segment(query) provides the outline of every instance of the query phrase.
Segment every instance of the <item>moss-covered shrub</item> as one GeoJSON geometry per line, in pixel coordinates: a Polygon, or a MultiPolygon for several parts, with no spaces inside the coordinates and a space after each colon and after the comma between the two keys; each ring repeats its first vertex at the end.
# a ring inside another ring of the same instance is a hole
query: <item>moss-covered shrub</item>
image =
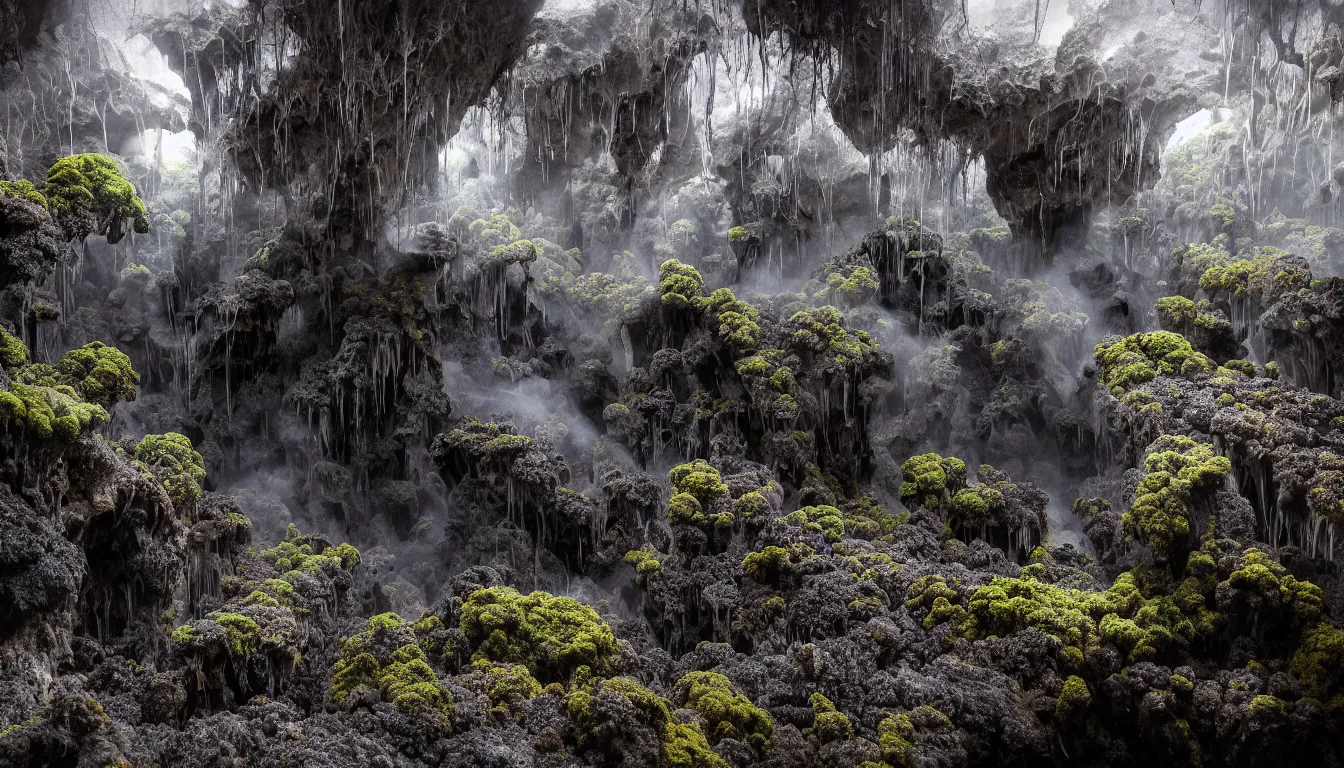
{"type": "Polygon", "coordinates": [[[1152,381],[1160,375],[1177,375],[1190,376],[1214,371],[1218,366],[1206,356],[1194,350],[1186,339],[1178,334],[1165,331],[1135,334],[1124,339],[1099,343],[1094,350],[1094,357],[1101,370],[1101,381],[1117,398],[1136,386],[1152,381]]]}
{"type": "Polygon", "coordinates": [[[176,432],[160,435],[148,435],[136,446],[135,457],[138,465],[162,484],[175,504],[183,506],[195,503],[201,496],[201,484],[205,477],[204,459],[194,448],[189,438],[176,432]]]}
{"type": "Polygon", "coordinates": [[[818,692],[812,694],[809,701],[813,712],[813,722],[807,733],[809,737],[821,745],[852,738],[854,734],[853,726],[848,716],[838,711],[830,700],[822,694],[818,692]]]}
{"type": "Polygon", "coordinates": [[[703,295],[704,281],[700,274],[694,267],[684,264],[675,258],[661,263],[659,278],[659,290],[664,306],[680,309],[688,309],[695,306],[695,301],[703,295]]]}
{"type": "Polygon", "coordinates": [[[25,365],[28,361],[28,351],[23,342],[0,326],[0,365],[7,369],[13,369],[25,365]]]}
{"type": "Polygon", "coordinates": [[[904,478],[900,491],[902,502],[911,507],[922,506],[934,511],[940,511],[966,484],[966,467],[963,461],[954,457],[945,458],[933,452],[910,458],[901,465],[904,478]]]}
{"type": "Polygon", "coordinates": [[[1334,711],[1344,713],[1344,638],[1344,631],[1328,621],[1323,621],[1304,633],[1299,647],[1291,659],[1290,671],[1301,683],[1306,693],[1326,704],[1334,711]]]}
{"type": "Polygon", "coordinates": [[[39,442],[53,440],[63,443],[71,443],[106,422],[108,415],[101,406],[83,401],[69,386],[35,386],[13,380],[8,391],[0,390],[0,424],[20,427],[33,439],[39,442]]]}
{"type": "Polygon", "coordinates": [[[658,768],[728,768],[729,764],[715,753],[697,723],[680,722],[673,719],[668,701],[629,678],[615,677],[592,682],[571,692],[565,699],[566,713],[582,749],[607,751],[612,764],[622,764],[623,756],[609,744],[598,743],[595,733],[603,727],[594,710],[594,698],[604,695],[616,695],[624,698],[633,709],[639,722],[653,731],[659,738],[658,768]]]}
{"type": "Polygon", "coordinates": [[[910,768],[923,764],[920,760],[921,746],[933,735],[948,733],[955,729],[948,717],[936,708],[925,705],[908,712],[892,714],[883,719],[878,725],[878,744],[884,763],[895,768],[910,768]]]}
{"type": "Polygon", "coordinates": [[[1066,679],[1056,702],[1055,711],[1056,717],[1063,719],[1071,718],[1086,710],[1091,704],[1091,694],[1085,681],[1080,677],[1072,675],[1066,679]]]}
{"type": "Polygon", "coordinates": [[[42,192],[54,217],[71,239],[80,240],[95,233],[105,236],[110,243],[117,243],[130,228],[141,234],[149,232],[149,216],[143,201],[138,197],[132,184],[123,177],[116,161],[106,155],[89,153],[73,155],[56,161],[49,170],[42,192]]]}
{"type": "Polygon", "coordinates": [[[682,523],[704,527],[731,525],[734,521],[733,507],[725,505],[717,513],[713,511],[716,503],[727,498],[730,493],[718,470],[703,459],[676,466],[668,472],[674,494],[669,502],[669,520],[676,523],[682,523]]]}
{"type": "Polygon", "coordinates": [[[463,605],[460,628],[475,650],[474,658],[503,663],[525,664],[536,678],[546,683],[566,681],[580,667],[585,666],[597,674],[609,669],[617,652],[616,641],[611,629],[593,609],[571,598],[554,596],[541,592],[523,595],[508,587],[494,587],[473,592],[463,605]]]}
{"type": "Polygon", "coordinates": [[[673,697],[674,705],[694,710],[706,724],[711,745],[722,739],[730,738],[749,743],[758,750],[765,750],[773,730],[773,721],[767,712],[757,707],[737,690],[727,678],[717,672],[693,672],[682,677],[678,682],[673,697]]]}
{"type": "Polygon", "coordinates": [[[440,681],[428,662],[428,658],[412,627],[395,614],[387,613],[374,616],[367,620],[364,631],[344,641],[340,656],[333,667],[329,695],[332,703],[341,704],[358,689],[375,690],[380,698],[408,714],[427,715],[443,722],[452,714],[453,698],[447,687],[440,681]]]}
{"type": "Polygon", "coordinates": [[[1144,473],[1131,508],[1122,518],[1127,531],[1162,560],[1179,554],[1190,538],[1192,506],[1196,499],[1216,489],[1231,470],[1230,460],[1214,453],[1213,447],[1182,436],[1164,436],[1151,446],[1144,463],[1144,473]]]}
{"type": "Polygon", "coordinates": [[[806,545],[794,543],[784,547],[769,545],[759,551],[749,553],[742,561],[741,568],[746,575],[757,582],[780,587],[803,561],[815,555],[815,551],[806,545]]]}

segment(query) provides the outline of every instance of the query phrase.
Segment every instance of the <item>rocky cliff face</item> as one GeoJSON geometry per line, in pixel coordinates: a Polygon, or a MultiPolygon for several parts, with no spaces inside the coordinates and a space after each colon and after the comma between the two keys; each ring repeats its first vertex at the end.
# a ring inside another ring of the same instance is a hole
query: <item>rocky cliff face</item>
{"type": "Polygon", "coordinates": [[[1331,2],[594,0],[299,3],[286,0],[0,0],[0,766],[313,765],[827,767],[1335,763],[1344,757],[1344,588],[1334,556],[1344,514],[1344,228],[1337,228],[1344,166],[1336,166],[1344,20],[1331,2]]]}

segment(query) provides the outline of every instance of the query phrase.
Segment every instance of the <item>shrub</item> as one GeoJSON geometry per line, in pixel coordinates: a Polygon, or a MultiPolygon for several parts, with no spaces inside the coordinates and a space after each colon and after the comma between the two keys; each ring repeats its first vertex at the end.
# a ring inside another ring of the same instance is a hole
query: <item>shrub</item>
{"type": "Polygon", "coordinates": [[[1189,376],[1213,371],[1218,366],[1206,356],[1194,350],[1186,339],[1178,334],[1166,331],[1136,334],[1115,342],[1104,342],[1095,346],[1094,357],[1101,370],[1101,382],[1117,397],[1135,387],[1153,380],[1160,375],[1180,375],[1189,376]]]}
{"type": "Polygon", "coordinates": [[[0,365],[6,369],[10,369],[25,365],[28,361],[28,351],[25,344],[16,337],[8,333],[4,328],[0,326],[0,365]]]}
{"type": "Polygon", "coordinates": [[[704,281],[700,274],[694,267],[684,264],[676,259],[669,259],[660,265],[660,274],[659,291],[665,306],[684,309],[692,307],[697,299],[703,295],[704,281]]]}
{"type": "Polygon", "coordinates": [[[1336,709],[1344,705],[1344,701],[1339,698],[1344,692],[1340,692],[1340,684],[1344,677],[1344,632],[1328,621],[1323,621],[1304,633],[1299,647],[1291,659],[1290,671],[1301,683],[1306,694],[1324,702],[1334,701],[1336,709]]]}
{"type": "Polygon", "coordinates": [[[921,505],[933,511],[940,511],[951,496],[964,488],[966,480],[966,467],[964,462],[956,458],[945,458],[935,453],[929,453],[910,458],[901,465],[904,478],[900,491],[902,502],[911,507],[921,505]]]}
{"type": "Polygon", "coordinates": [[[813,725],[808,731],[808,735],[818,743],[823,745],[835,741],[846,740],[853,737],[853,726],[848,716],[836,710],[832,702],[819,692],[810,696],[810,704],[813,711],[813,725]]]}
{"type": "Polygon", "coordinates": [[[428,714],[445,720],[452,714],[453,698],[429,665],[425,651],[418,642],[413,627],[407,625],[397,614],[385,613],[368,618],[364,631],[344,641],[340,655],[333,667],[329,696],[334,703],[342,703],[355,691],[362,688],[376,691],[380,698],[408,714],[428,714]]]}
{"type": "Polygon", "coordinates": [[[141,234],[149,232],[149,217],[144,203],[136,194],[133,185],[123,177],[116,161],[103,154],[78,154],[60,159],[49,169],[47,179],[42,191],[54,216],[70,239],[81,240],[94,233],[106,236],[110,244],[120,241],[129,228],[141,234]]]}
{"type": "Polygon", "coordinates": [[[176,505],[183,506],[195,503],[201,496],[201,483],[206,475],[202,456],[194,448],[189,438],[176,432],[160,435],[148,435],[136,446],[135,457],[140,467],[163,485],[176,505]]]}
{"type": "Polygon", "coordinates": [[[494,587],[473,592],[463,606],[460,628],[476,650],[474,657],[501,663],[524,663],[537,679],[547,682],[567,680],[579,667],[585,666],[597,673],[607,670],[618,650],[612,630],[593,609],[571,598],[554,596],[539,591],[525,596],[508,587],[494,587]]]}
{"type": "Polygon", "coordinates": [[[95,341],[68,352],[63,356],[57,368],[59,383],[71,385],[84,399],[109,409],[118,402],[135,400],[140,377],[132,368],[129,358],[118,349],[95,341]]]}
{"type": "Polygon", "coordinates": [[[724,675],[713,672],[694,672],[684,676],[678,681],[673,698],[674,704],[695,710],[707,725],[711,745],[722,739],[729,738],[747,742],[759,750],[764,750],[773,731],[773,722],[768,713],[757,707],[737,690],[724,675]]]}
{"type": "Polygon", "coordinates": [[[1088,708],[1091,703],[1091,694],[1084,680],[1076,676],[1069,676],[1063,685],[1055,707],[1056,716],[1062,719],[1072,717],[1088,708]]]}
{"type": "Polygon", "coordinates": [[[1231,470],[1230,460],[1214,453],[1213,447],[1182,436],[1163,436],[1150,447],[1150,452],[1144,463],[1144,476],[1139,485],[1131,509],[1122,517],[1125,529],[1163,561],[1179,553],[1190,536],[1190,508],[1194,499],[1216,489],[1231,470]]]}

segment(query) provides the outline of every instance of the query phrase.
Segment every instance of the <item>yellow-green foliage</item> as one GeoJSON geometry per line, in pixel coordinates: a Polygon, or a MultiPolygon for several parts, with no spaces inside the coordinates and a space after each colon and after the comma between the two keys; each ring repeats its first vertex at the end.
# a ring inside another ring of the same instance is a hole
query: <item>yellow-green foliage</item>
{"type": "Polygon", "coordinates": [[[691,308],[697,299],[703,295],[704,281],[700,274],[694,267],[684,264],[676,259],[670,259],[660,264],[659,289],[664,305],[679,309],[691,308]]]}
{"type": "Polygon", "coordinates": [[[741,566],[744,573],[755,581],[766,584],[777,585],[799,565],[806,559],[815,555],[815,551],[806,545],[794,543],[789,544],[787,548],[771,545],[758,552],[751,552],[744,558],[741,566]]]}
{"type": "Polygon", "coordinates": [[[664,768],[729,768],[730,764],[711,749],[698,725],[693,723],[687,724],[670,721],[663,727],[660,748],[660,765],[664,768]]]}
{"type": "MultiPolygon", "coordinates": [[[[727,235],[729,242],[734,244],[746,242],[751,234],[747,227],[738,225],[733,227],[729,230],[727,235]]],[[[759,223],[754,223],[750,226],[754,228],[759,227],[759,223]]]]}
{"type": "Polygon", "coordinates": [[[377,691],[381,699],[409,714],[427,714],[446,720],[452,713],[453,699],[449,690],[438,678],[428,663],[425,651],[417,639],[414,629],[395,614],[385,613],[368,618],[364,631],[344,641],[340,657],[333,667],[330,691],[330,700],[339,704],[357,689],[365,688],[377,691]],[[394,649],[389,654],[383,649],[394,649]]]}
{"type": "Polygon", "coordinates": [[[63,356],[57,368],[61,383],[70,385],[87,401],[109,408],[121,401],[134,401],[140,378],[131,365],[129,358],[118,349],[95,341],[68,352],[63,356]]]}
{"type": "Polygon", "coordinates": [[[459,427],[440,435],[435,439],[433,450],[436,455],[449,455],[455,452],[463,453],[468,464],[473,469],[482,462],[501,463],[506,464],[526,452],[532,445],[532,438],[514,434],[511,427],[489,422],[483,422],[473,417],[462,419],[459,427]]]}
{"type": "Polygon", "coordinates": [[[508,665],[496,665],[484,659],[473,663],[474,670],[484,677],[484,687],[491,705],[490,711],[498,715],[505,715],[516,710],[524,702],[530,700],[541,694],[543,689],[539,682],[532,676],[526,667],[520,664],[508,665]]]}
{"type": "Polygon", "coordinates": [[[1211,266],[1200,276],[1199,288],[1212,293],[1222,291],[1251,297],[1265,305],[1283,293],[1308,287],[1312,279],[1311,271],[1278,261],[1289,254],[1276,248],[1267,246],[1257,249],[1252,259],[1231,260],[1211,266]]]}
{"type": "Polygon", "coordinates": [[[1217,636],[1220,616],[1208,607],[1218,586],[1214,557],[1201,550],[1191,555],[1185,577],[1169,593],[1152,587],[1146,595],[1132,571],[1120,575],[1112,586],[1101,593],[1070,589],[1036,580],[1041,565],[1027,566],[1020,578],[997,577],[971,595],[963,612],[956,591],[934,583],[927,584],[911,603],[934,606],[925,626],[950,623],[955,635],[969,637],[1006,636],[1030,626],[1058,639],[1062,643],[1061,660],[1076,667],[1103,644],[1110,644],[1136,662],[1183,651],[1197,639],[1217,636]]]}
{"type": "Polygon", "coordinates": [[[221,626],[227,633],[229,653],[235,658],[242,659],[257,651],[261,643],[261,629],[257,622],[251,618],[237,613],[225,612],[210,613],[208,617],[221,626]]]}
{"type": "Polygon", "coordinates": [[[1157,558],[1164,560],[1182,548],[1190,537],[1190,514],[1193,501],[1217,489],[1231,469],[1230,460],[1214,453],[1213,447],[1182,436],[1164,436],[1152,445],[1144,464],[1144,476],[1139,485],[1131,509],[1123,517],[1125,528],[1140,542],[1151,549],[1157,558]]]}
{"type": "MultiPolygon", "coordinates": [[[[481,241],[486,245],[504,245],[518,241],[522,238],[522,233],[512,222],[507,215],[500,213],[494,213],[487,219],[476,219],[470,223],[469,228],[471,235],[481,241]]],[[[463,209],[459,209],[459,214],[455,214],[454,219],[459,215],[463,214],[463,209]]]]}
{"type": "Polygon", "coordinates": [[[729,288],[720,288],[696,303],[710,319],[711,327],[715,327],[720,338],[738,355],[747,355],[759,348],[761,331],[759,311],[750,303],[738,299],[729,288]]]}
{"type": "Polygon", "coordinates": [[[584,666],[597,673],[608,670],[617,651],[617,646],[611,629],[593,609],[571,598],[553,596],[540,591],[525,596],[508,587],[494,587],[473,592],[463,606],[460,628],[476,650],[474,657],[496,662],[525,664],[540,681],[566,681],[579,667],[584,666]]]}
{"type": "Polygon", "coordinates": [[[583,688],[575,690],[565,698],[566,712],[576,732],[580,745],[585,747],[600,746],[594,743],[593,733],[600,727],[593,706],[593,697],[605,694],[623,696],[634,709],[639,721],[659,735],[660,748],[657,768],[729,768],[729,764],[714,752],[697,723],[683,723],[675,721],[671,716],[669,702],[633,680],[621,676],[596,681],[583,688]]]}
{"type": "Polygon", "coordinates": [[[1086,683],[1082,678],[1071,675],[1066,680],[1056,701],[1055,714],[1062,719],[1072,717],[1087,709],[1091,703],[1091,694],[1086,683]]]}
{"type": "Polygon", "coordinates": [[[1323,621],[1304,633],[1299,647],[1291,660],[1290,671],[1301,683],[1305,693],[1325,703],[1336,712],[1344,711],[1344,690],[1340,687],[1344,679],[1344,632],[1329,621],[1323,621]]]}
{"type": "Polygon", "coordinates": [[[102,154],[77,154],[59,160],[49,169],[46,183],[43,189],[50,209],[60,222],[68,222],[67,233],[79,240],[94,232],[108,236],[109,243],[118,241],[126,230],[126,222],[130,223],[136,233],[149,232],[149,219],[145,205],[137,195],[132,184],[123,177],[116,161],[102,154]]]}
{"type": "Polygon", "coordinates": [[[759,750],[764,750],[774,729],[771,716],[740,693],[726,677],[716,672],[693,672],[682,677],[677,683],[674,699],[675,704],[694,710],[706,724],[711,745],[726,738],[747,742],[759,750]]]}
{"type": "Polygon", "coordinates": [[[628,277],[596,272],[572,278],[560,278],[552,283],[542,283],[542,293],[561,293],[565,302],[573,306],[576,312],[593,314],[600,318],[613,318],[637,310],[643,297],[653,290],[642,276],[634,275],[628,277]]]}
{"type": "Polygon", "coordinates": [[[1234,259],[1224,246],[1228,238],[1220,237],[1212,244],[1196,243],[1179,246],[1173,250],[1173,263],[1179,271],[1183,286],[1192,289],[1206,271],[1212,268],[1226,265],[1234,259]]]}
{"type": "Polygon", "coordinates": [[[975,622],[969,618],[961,599],[960,593],[941,576],[935,575],[926,575],[915,581],[907,588],[905,604],[908,611],[917,616],[922,611],[926,611],[922,620],[922,626],[927,630],[945,624],[951,628],[950,639],[960,636],[973,637],[975,622]]]}
{"type": "Polygon", "coordinates": [[[1279,631],[1288,632],[1294,625],[1301,627],[1313,624],[1324,615],[1324,594],[1320,587],[1311,582],[1299,580],[1265,552],[1255,548],[1248,548],[1243,554],[1237,568],[1230,573],[1225,583],[1232,588],[1253,594],[1263,613],[1276,612],[1279,616],[1279,631]]]}
{"type": "MultiPolygon", "coordinates": [[[[1193,301],[1183,296],[1169,296],[1158,299],[1156,307],[1163,330],[1181,334],[1190,334],[1198,330],[1216,332],[1220,326],[1228,324],[1226,320],[1214,314],[1212,306],[1208,300],[1193,301]]],[[[1254,375],[1253,370],[1249,375],[1254,375]]]]}
{"type": "Polygon", "coordinates": [[[862,303],[873,296],[879,288],[879,284],[875,277],[871,268],[866,266],[860,266],[832,272],[826,277],[826,284],[838,299],[847,305],[852,306],[862,303]]]}
{"type": "Polygon", "coordinates": [[[651,575],[658,572],[661,568],[661,562],[656,558],[656,553],[645,550],[629,550],[624,557],[625,562],[635,567],[637,572],[637,577],[641,583],[651,575]]]}
{"type": "Polygon", "coordinates": [[[139,466],[163,484],[173,502],[180,506],[191,505],[201,497],[201,484],[206,475],[202,456],[194,449],[189,438],[176,432],[160,435],[148,435],[136,446],[135,457],[139,466]]]}
{"type": "Polygon", "coordinates": [[[993,522],[1005,508],[1007,495],[1019,489],[1006,475],[996,472],[991,465],[981,465],[979,472],[980,477],[992,482],[976,482],[959,491],[952,497],[948,506],[948,513],[949,524],[973,529],[993,522]]]}
{"type": "Polygon", "coordinates": [[[896,768],[910,768],[918,764],[918,743],[925,734],[949,733],[954,729],[952,722],[938,709],[925,705],[905,713],[892,714],[883,719],[878,726],[878,745],[885,763],[896,768]]]}
{"type": "Polygon", "coordinates": [[[836,542],[842,539],[845,533],[845,523],[843,513],[838,508],[828,505],[803,507],[784,518],[785,523],[798,527],[811,532],[821,533],[827,541],[836,542]]]}
{"type": "Polygon", "coordinates": [[[1079,333],[1088,324],[1087,314],[1073,310],[1073,305],[1050,282],[1011,278],[1004,282],[1003,297],[1018,304],[1013,312],[1021,319],[1021,328],[1024,338],[1037,341],[1047,349],[1061,340],[1079,333]]]}
{"type": "Polygon", "coordinates": [[[1231,199],[1220,197],[1210,208],[1209,215],[1215,226],[1221,229],[1230,228],[1235,224],[1237,216],[1235,208],[1231,199]]]}
{"type": "Polygon", "coordinates": [[[13,380],[8,391],[0,390],[0,424],[20,425],[32,437],[38,440],[54,439],[65,442],[73,442],[82,435],[105,423],[108,417],[106,411],[100,406],[82,401],[69,386],[35,386],[13,380]]]}
{"type": "Polygon", "coordinates": [[[0,729],[0,740],[8,737],[21,729],[31,727],[41,723],[43,719],[35,716],[21,722],[12,724],[0,729]]]}
{"type": "Polygon", "coordinates": [[[148,287],[152,274],[149,268],[144,265],[129,264],[121,270],[119,278],[122,285],[134,290],[142,290],[148,287]]]}
{"type": "Polygon", "coordinates": [[[1185,338],[1176,333],[1161,331],[1131,335],[1123,340],[1098,344],[1093,353],[1101,371],[1102,384],[1118,397],[1133,387],[1151,381],[1160,375],[1180,375],[1189,376],[1214,371],[1218,367],[1206,356],[1194,350],[1185,338]]]}
{"type": "Polygon", "coordinates": [[[531,240],[518,240],[509,244],[492,246],[488,254],[488,262],[500,265],[506,265],[515,263],[524,264],[537,260],[538,250],[531,240]]]}
{"type": "MultiPolygon", "coordinates": [[[[155,227],[160,231],[167,230],[171,237],[178,239],[186,238],[186,228],[193,220],[188,212],[179,209],[173,211],[169,214],[158,213],[154,219],[155,227]]],[[[269,243],[252,256],[258,264],[265,265],[269,258],[269,243]]]]}
{"type": "Polygon", "coordinates": [[[933,511],[940,511],[966,484],[966,466],[962,460],[952,457],[945,458],[935,453],[929,453],[908,458],[901,466],[904,477],[900,492],[902,502],[910,507],[921,505],[933,511]]]}
{"type": "Polygon", "coordinates": [[[1185,296],[1170,296],[1159,298],[1156,303],[1156,308],[1163,327],[1178,329],[1192,324],[1197,316],[1196,306],[1195,302],[1185,296]]]}
{"type": "Polygon", "coordinates": [[[28,351],[25,344],[16,337],[8,333],[4,328],[0,326],[0,365],[6,369],[10,369],[25,365],[28,361],[28,351]]]}
{"type": "Polygon", "coordinates": [[[791,362],[797,364],[797,357],[791,358],[785,351],[776,349],[766,349],[738,360],[735,365],[738,374],[748,381],[749,386],[756,384],[771,391],[783,394],[791,392],[795,382],[795,374],[789,366],[791,362]]]}
{"type": "Polygon", "coordinates": [[[1344,525],[1344,456],[1328,451],[1323,451],[1318,454],[1310,489],[1307,493],[1307,504],[1312,513],[1336,524],[1344,525]]]}
{"type": "Polygon", "coordinates": [[[8,181],[0,180],[0,196],[7,196],[20,198],[39,206],[45,210],[49,208],[46,196],[30,182],[26,180],[8,181]]]}
{"type": "Polygon", "coordinates": [[[879,352],[879,344],[864,331],[849,332],[844,328],[842,314],[834,307],[827,306],[811,311],[799,311],[791,317],[789,323],[795,329],[792,338],[793,345],[801,350],[825,356],[841,368],[865,365],[879,352]]]}
{"type": "Polygon", "coordinates": [[[1263,721],[1275,721],[1284,719],[1287,715],[1287,705],[1283,700],[1271,695],[1256,695],[1247,707],[1253,717],[1263,721]]]}
{"type": "Polygon", "coordinates": [[[741,519],[746,520],[756,519],[769,511],[772,507],[761,491],[750,491],[737,498],[734,503],[735,514],[741,519]]]}
{"type": "Polygon", "coordinates": [[[710,505],[729,496],[729,487],[722,482],[720,472],[703,459],[676,466],[668,472],[674,494],[669,502],[669,519],[673,522],[685,523],[705,527],[716,525],[731,525],[734,521],[734,515],[730,510],[711,516],[706,511],[710,505]]]}
{"type": "Polygon", "coordinates": [[[848,716],[838,711],[827,697],[818,692],[812,694],[810,698],[810,704],[813,711],[813,723],[811,728],[807,730],[808,735],[818,743],[823,745],[835,741],[846,740],[853,737],[853,726],[848,716]]]}
{"type": "Polygon", "coordinates": [[[360,557],[358,549],[347,543],[325,549],[319,553],[314,553],[312,545],[300,534],[295,526],[291,525],[284,541],[274,547],[261,551],[260,557],[281,572],[283,581],[292,583],[303,573],[333,572],[339,569],[350,571],[359,563],[360,557]]]}
{"type": "Polygon", "coordinates": [[[0,423],[21,424],[31,436],[40,440],[55,439],[69,442],[106,422],[108,416],[104,406],[110,407],[121,399],[134,399],[138,376],[130,367],[129,359],[118,350],[95,342],[67,353],[57,368],[45,364],[23,365],[28,356],[26,348],[19,340],[0,329],[0,360],[14,376],[8,391],[0,390],[0,423]]]}

